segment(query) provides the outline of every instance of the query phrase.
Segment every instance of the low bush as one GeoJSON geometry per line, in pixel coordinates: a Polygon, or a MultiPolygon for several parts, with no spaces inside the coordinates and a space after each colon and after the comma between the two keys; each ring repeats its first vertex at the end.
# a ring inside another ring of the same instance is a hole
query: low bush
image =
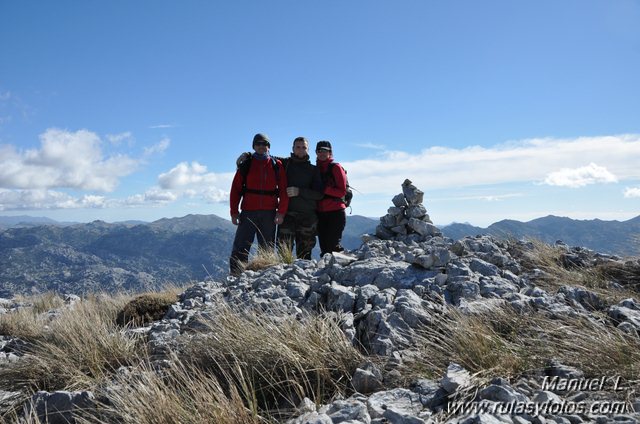
{"type": "Polygon", "coordinates": [[[116,323],[122,327],[130,325],[137,326],[142,326],[148,323],[162,319],[170,306],[178,300],[175,293],[166,291],[164,292],[143,294],[136,297],[126,304],[118,313],[116,319],[116,323]]]}

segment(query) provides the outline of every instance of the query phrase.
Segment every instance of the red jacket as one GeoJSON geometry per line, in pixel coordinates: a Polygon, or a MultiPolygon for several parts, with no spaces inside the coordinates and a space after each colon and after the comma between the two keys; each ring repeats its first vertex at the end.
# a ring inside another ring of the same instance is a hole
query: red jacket
{"type": "Polygon", "coordinates": [[[231,217],[239,214],[239,205],[242,210],[252,211],[263,210],[277,210],[278,213],[285,215],[288,208],[289,199],[286,192],[287,184],[286,173],[280,160],[276,160],[276,163],[279,168],[279,181],[277,182],[271,159],[263,160],[252,158],[249,171],[246,177],[246,188],[248,189],[269,191],[278,189],[279,195],[269,195],[247,192],[242,195],[243,177],[239,170],[236,172],[232,184],[230,195],[230,213],[231,217]],[[239,204],[242,197],[242,205],[239,204]]]}
{"type": "Polygon", "coordinates": [[[345,172],[340,164],[336,162],[332,169],[332,176],[325,176],[330,163],[334,161],[332,158],[322,162],[317,160],[317,165],[323,178],[323,182],[325,183],[324,191],[325,197],[318,202],[317,210],[320,212],[338,211],[346,208],[345,204],[339,199],[345,196],[347,181],[345,172]]]}

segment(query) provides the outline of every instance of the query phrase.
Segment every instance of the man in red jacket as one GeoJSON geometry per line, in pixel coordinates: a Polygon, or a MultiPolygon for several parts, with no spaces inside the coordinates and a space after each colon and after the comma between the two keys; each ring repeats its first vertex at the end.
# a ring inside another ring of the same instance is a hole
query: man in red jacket
{"type": "Polygon", "coordinates": [[[318,202],[318,238],[321,251],[321,255],[331,252],[344,250],[340,243],[343,231],[346,224],[346,216],[345,212],[346,206],[343,200],[347,190],[347,180],[345,172],[341,165],[333,161],[332,148],[330,141],[319,141],[316,146],[317,166],[321,174],[324,185],[324,198],[318,202]]]}
{"type": "Polygon", "coordinates": [[[259,245],[265,248],[273,248],[276,226],[282,223],[288,207],[289,199],[286,192],[287,184],[286,173],[280,161],[273,158],[269,155],[270,142],[266,135],[259,133],[254,136],[252,146],[254,153],[237,171],[233,180],[230,195],[230,213],[233,225],[238,225],[229,262],[231,275],[238,275],[243,270],[243,264],[247,262],[250,250],[257,233],[259,245]]]}

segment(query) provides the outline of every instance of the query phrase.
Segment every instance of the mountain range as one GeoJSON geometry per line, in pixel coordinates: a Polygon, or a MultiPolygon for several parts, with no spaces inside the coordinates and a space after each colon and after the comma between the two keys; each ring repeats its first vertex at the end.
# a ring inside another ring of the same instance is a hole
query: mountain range
{"type": "Polygon", "coordinates": [[[27,222],[0,232],[0,297],[9,297],[16,293],[29,293],[49,291],[81,293],[94,292],[136,292],[153,289],[169,284],[182,284],[186,282],[203,280],[209,275],[217,277],[227,272],[226,262],[233,239],[234,227],[229,221],[213,215],[189,215],[181,218],[165,219],[143,224],[118,223],[112,224],[100,221],[83,224],[59,225],[31,225],[27,222]]]}
{"type": "Polygon", "coordinates": [[[486,228],[476,227],[469,224],[463,224],[455,223],[442,228],[443,234],[454,239],[481,234],[491,235],[496,237],[520,239],[524,238],[537,239],[550,244],[560,240],[571,246],[577,246],[586,247],[595,251],[623,256],[640,256],[640,216],[626,221],[605,221],[597,219],[589,220],[578,220],[550,215],[545,217],[523,222],[512,220],[503,220],[495,223],[486,228]]]}
{"type": "MultiPolygon", "coordinates": [[[[180,218],[164,218],[150,223],[134,222],[107,223],[102,221],[87,223],[67,223],[27,216],[15,217],[0,217],[0,297],[51,291],[81,294],[91,292],[137,292],[154,289],[169,284],[182,284],[226,275],[228,267],[227,261],[236,228],[229,221],[214,215],[188,215],[180,218]]],[[[526,222],[506,220],[495,223],[486,228],[475,227],[469,224],[452,224],[441,228],[444,235],[453,239],[484,234],[501,237],[534,238],[550,243],[559,239],[572,246],[583,246],[599,252],[617,254],[621,256],[640,256],[640,216],[624,222],[595,220],[583,221],[553,216],[549,216],[526,222]]],[[[373,234],[380,220],[359,216],[348,216],[342,244],[349,250],[360,246],[362,233],[373,234]]]]}

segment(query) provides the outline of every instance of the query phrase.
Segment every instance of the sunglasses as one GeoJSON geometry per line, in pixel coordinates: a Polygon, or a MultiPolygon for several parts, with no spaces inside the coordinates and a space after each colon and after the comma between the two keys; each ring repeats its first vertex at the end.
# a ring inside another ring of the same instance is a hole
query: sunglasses
{"type": "Polygon", "coordinates": [[[254,144],[258,146],[268,146],[268,142],[264,141],[256,141],[254,144]]]}

